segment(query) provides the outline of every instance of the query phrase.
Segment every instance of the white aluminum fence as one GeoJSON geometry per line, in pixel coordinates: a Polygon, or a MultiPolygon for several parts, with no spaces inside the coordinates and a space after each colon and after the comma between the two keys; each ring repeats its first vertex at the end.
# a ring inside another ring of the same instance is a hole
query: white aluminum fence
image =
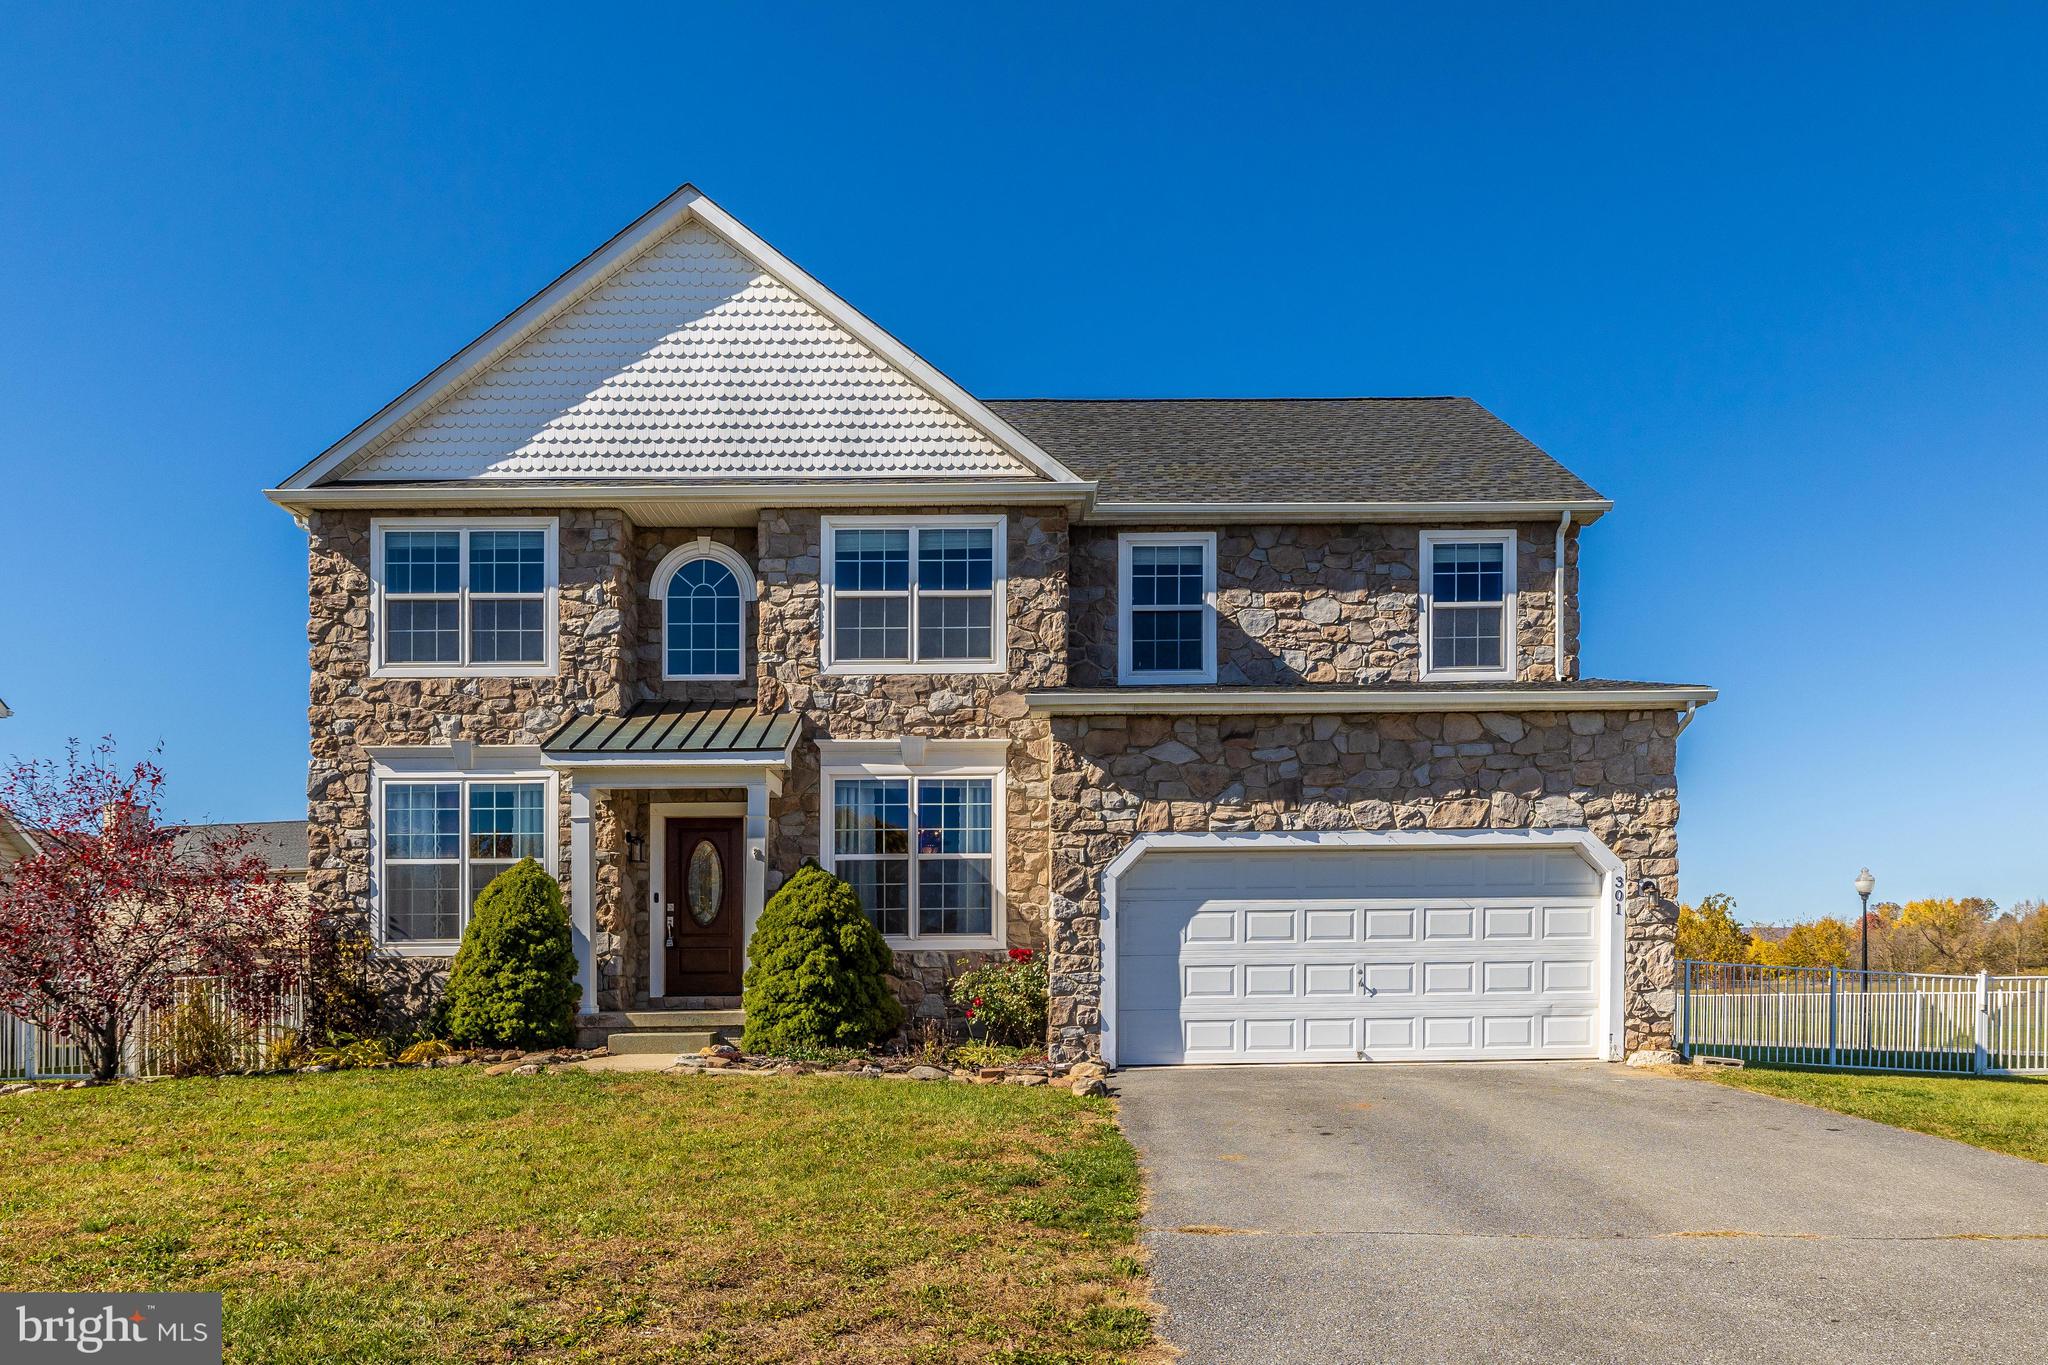
{"type": "MultiPolygon", "coordinates": [[[[234,1070],[261,1067],[272,1045],[303,1025],[304,996],[296,989],[269,992],[252,1003],[237,1008],[219,988],[219,978],[194,976],[177,979],[169,1009],[147,1011],[131,1034],[122,1070],[125,1074],[143,1076],[173,1074],[179,1067],[178,1047],[191,1047],[210,1032],[234,1070]],[[202,1021],[210,1028],[172,1027],[183,1015],[188,1024],[202,1021]]],[[[91,1074],[82,1046],[50,1034],[25,1020],[0,1012],[0,1080],[81,1078],[91,1074]]]]}
{"type": "Polygon", "coordinates": [[[1679,1051],[1688,1057],[1702,1055],[1798,1066],[1965,1075],[2048,1072],[2048,976],[2005,976],[1853,971],[1834,968],[1792,968],[1686,961],[1681,964],[1678,1030],[1679,1051]]]}

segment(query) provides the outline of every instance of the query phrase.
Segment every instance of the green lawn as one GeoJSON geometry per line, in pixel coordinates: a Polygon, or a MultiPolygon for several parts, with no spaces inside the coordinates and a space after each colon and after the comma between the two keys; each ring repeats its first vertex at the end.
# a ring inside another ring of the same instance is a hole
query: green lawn
{"type": "Polygon", "coordinates": [[[1134,1158],[1103,1100],[1083,1101],[1058,1090],[816,1077],[777,1079],[567,1074],[515,1079],[464,1068],[171,1082],[0,1099],[0,1147],[9,1154],[0,1200],[0,1285],[12,1290],[224,1290],[228,1359],[241,1362],[564,1361],[990,1361],[1016,1364],[1149,1359],[1151,1328],[1134,1240],[1141,1188],[1134,1158]]]}
{"type": "Polygon", "coordinates": [[[1703,1073],[1720,1083],[1801,1102],[2038,1161],[2048,1162],[2048,1079],[1942,1077],[1889,1074],[1830,1073],[1751,1067],[1740,1070],[1714,1070],[1703,1073]]]}

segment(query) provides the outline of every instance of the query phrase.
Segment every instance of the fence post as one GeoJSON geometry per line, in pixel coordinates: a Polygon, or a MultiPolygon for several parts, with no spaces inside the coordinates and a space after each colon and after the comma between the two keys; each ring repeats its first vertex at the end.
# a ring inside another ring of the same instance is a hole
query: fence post
{"type": "Polygon", "coordinates": [[[1679,1053],[1682,1060],[1691,1061],[1692,1022],[1691,1018],[1692,1002],[1693,960],[1688,959],[1683,962],[1684,969],[1681,1002],[1681,1018],[1679,1046],[1679,1053]]]}
{"type": "Polygon", "coordinates": [[[1839,1066],[1838,1045],[1838,968],[1831,965],[1829,971],[1828,1038],[1829,1066],[1834,1067],[1839,1066]]]}
{"type": "Polygon", "coordinates": [[[1989,1069],[1989,973],[1980,969],[1975,982],[1975,1001],[1976,1007],[1975,1026],[1974,1073],[1980,1075],[1985,1074],[1989,1069]]]}

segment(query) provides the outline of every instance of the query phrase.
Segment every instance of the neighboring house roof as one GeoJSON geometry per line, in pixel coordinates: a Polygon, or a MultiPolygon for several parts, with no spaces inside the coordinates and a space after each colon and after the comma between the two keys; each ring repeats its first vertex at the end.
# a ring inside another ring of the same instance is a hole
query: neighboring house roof
{"type": "Polygon", "coordinates": [[[1326,502],[1599,501],[1601,495],[1531,442],[1469,397],[1418,398],[991,400],[988,405],[1083,477],[1098,482],[1101,502],[1326,502]]]}
{"type": "Polygon", "coordinates": [[[337,481],[499,478],[538,474],[569,478],[755,480],[824,475],[845,478],[1013,478],[1074,482],[1073,476],[963,390],[687,184],[296,474],[279,493],[337,481]]]}
{"type": "Polygon", "coordinates": [[[175,839],[189,843],[214,831],[239,830],[247,833],[251,840],[251,851],[262,857],[272,871],[289,874],[304,874],[309,868],[307,825],[302,821],[232,822],[219,824],[174,826],[169,827],[175,839]]]}
{"type": "Polygon", "coordinates": [[[3,699],[0,699],[0,719],[8,718],[13,714],[3,699]]]}

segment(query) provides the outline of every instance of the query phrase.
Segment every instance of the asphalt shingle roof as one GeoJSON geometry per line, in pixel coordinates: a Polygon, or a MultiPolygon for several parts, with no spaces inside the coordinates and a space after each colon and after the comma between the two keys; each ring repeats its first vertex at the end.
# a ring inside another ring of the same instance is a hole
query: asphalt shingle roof
{"type": "Polygon", "coordinates": [[[1590,501],[1601,495],[1478,403],[1463,397],[1419,398],[1278,399],[992,400],[986,405],[1083,478],[1099,481],[1103,501],[1381,502],[1590,501]]]}
{"type": "Polygon", "coordinates": [[[235,822],[211,825],[193,825],[173,827],[173,837],[190,843],[215,830],[241,831],[250,838],[249,851],[262,858],[273,871],[304,872],[309,867],[307,825],[303,820],[295,821],[235,822]]]}

